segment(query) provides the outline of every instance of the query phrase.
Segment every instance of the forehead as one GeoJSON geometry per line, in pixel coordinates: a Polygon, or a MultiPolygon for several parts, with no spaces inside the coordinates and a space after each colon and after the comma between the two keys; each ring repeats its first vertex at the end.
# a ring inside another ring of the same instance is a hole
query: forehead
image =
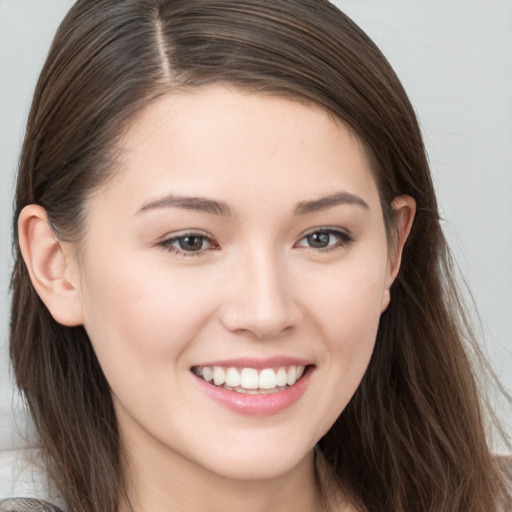
{"type": "Polygon", "coordinates": [[[251,93],[222,86],[212,86],[185,93],[170,93],[155,100],[131,123],[119,143],[116,177],[105,186],[111,194],[122,191],[126,203],[135,209],[143,196],[152,197],[171,192],[180,194],[213,196],[230,202],[243,194],[245,202],[249,195],[261,204],[277,197],[284,201],[289,197],[295,201],[303,200],[302,196],[327,195],[342,188],[351,193],[375,192],[375,184],[360,142],[341,122],[337,121],[322,108],[285,97],[251,93]]]}

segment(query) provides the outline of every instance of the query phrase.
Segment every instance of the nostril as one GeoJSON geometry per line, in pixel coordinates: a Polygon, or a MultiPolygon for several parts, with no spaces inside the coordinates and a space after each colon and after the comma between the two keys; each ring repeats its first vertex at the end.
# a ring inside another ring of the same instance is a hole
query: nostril
{"type": "Polygon", "coordinates": [[[292,311],[293,308],[285,309],[275,309],[271,311],[253,310],[242,305],[236,305],[229,311],[224,312],[222,319],[223,325],[230,331],[243,335],[263,340],[266,339],[275,339],[292,333],[300,322],[301,316],[298,311],[292,311]]]}

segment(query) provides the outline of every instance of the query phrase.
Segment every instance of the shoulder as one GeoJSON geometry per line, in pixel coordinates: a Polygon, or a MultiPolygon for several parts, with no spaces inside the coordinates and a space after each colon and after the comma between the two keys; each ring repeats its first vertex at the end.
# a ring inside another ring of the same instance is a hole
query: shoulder
{"type": "Polygon", "coordinates": [[[0,501],[0,512],[63,512],[60,508],[45,501],[31,498],[13,498],[0,501]]]}
{"type": "Polygon", "coordinates": [[[498,512],[512,512],[512,456],[504,456],[496,458],[502,475],[500,498],[498,512]]]}
{"type": "MultiPolygon", "coordinates": [[[[0,446],[0,512],[65,512],[64,502],[55,486],[48,477],[40,448],[37,444],[24,446],[20,440],[19,446],[5,447],[0,446]]],[[[2,434],[0,431],[0,439],[3,440],[2,434]]]]}

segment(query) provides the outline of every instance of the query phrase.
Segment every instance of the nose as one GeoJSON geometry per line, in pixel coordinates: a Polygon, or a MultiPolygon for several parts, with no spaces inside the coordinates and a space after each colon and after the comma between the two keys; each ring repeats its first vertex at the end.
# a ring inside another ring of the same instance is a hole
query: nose
{"type": "Polygon", "coordinates": [[[302,316],[300,308],[295,299],[290,280],[282,262],[267,251],[264,255],[260,252],[245,257],[234,273],[231,274],[230,298],[223,304],[222,321],[227,330],[262,339],[272,339],[290,331],[300,323],[302,316]]]}

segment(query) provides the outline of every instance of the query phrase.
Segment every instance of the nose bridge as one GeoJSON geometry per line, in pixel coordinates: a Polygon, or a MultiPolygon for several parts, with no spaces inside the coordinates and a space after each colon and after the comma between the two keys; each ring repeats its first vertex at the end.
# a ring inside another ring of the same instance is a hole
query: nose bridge
{"type": "Polygon", "coordinates": [[[281,254],[268,244],[264,247],[260,246],[255,250],[243,252],[237,265],[236,280],[232,300],[226,312],[226,322],[229,329],[236,331],[246,331],[259,338],[271,338],[296,325],[300,318],[300,313],[294,298],[285,262],[281,254]]]}

